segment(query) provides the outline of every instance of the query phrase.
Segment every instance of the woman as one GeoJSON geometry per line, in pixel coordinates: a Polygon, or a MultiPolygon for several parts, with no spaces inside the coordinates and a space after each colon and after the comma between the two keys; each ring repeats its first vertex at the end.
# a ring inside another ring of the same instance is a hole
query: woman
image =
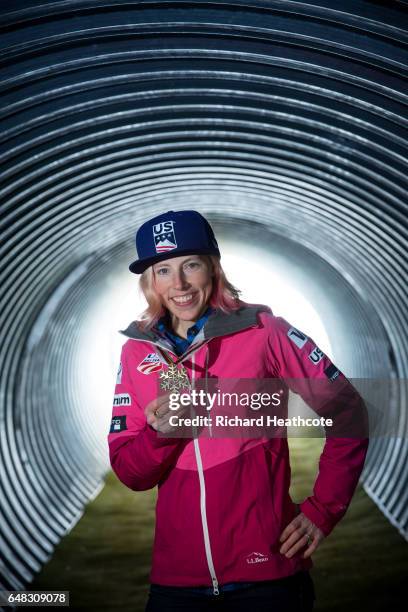
{"type": "Polygon", "coordinates": [[[186,437],[172,435],[170,399],[172,393],[193,387],[203,379],[284,379],[290,381],[315,378],[347,388],[349,393],[344,413],[364,414],[364,406],[361,399],[341,373],[309,338],[272,313],[268,307],[240,302],[238,291],[227,280],[220,264],[220,253],[212,230],[205,218],[195,211],[171,211],[145,222],[136,233],[136,245],[139,259],[130,265],[130,271],[141,275],[141,286],[149,305],[141,321],[133,322],[123,333],[129,338],[123,347],[115,395],[109,442],[111,465],[120,480],[132,490],[145,490],[158,485],[155,535],[148,612],[181,610],[249,610],[283,612],[312,610],[314,595],[309,572],[312,554],[346,512],[362,469],[367,448],[367,439],[327,438],[312,495],[296,506],[289,497],[290,469],[286,437],[220,438],[192,434],[186,437]]]}

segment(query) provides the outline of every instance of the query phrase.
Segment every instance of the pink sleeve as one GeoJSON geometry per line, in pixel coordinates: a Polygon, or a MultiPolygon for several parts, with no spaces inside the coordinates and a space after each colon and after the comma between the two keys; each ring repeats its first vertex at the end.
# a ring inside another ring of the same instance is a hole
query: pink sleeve
{"type": "Polygon", "coordinates": [[[350,432],[343,435],[326,431],[326,441],[319,462],[319,470],[311,496],[304,500],[300,506],[303,513],[327,535],[344,515],[350,503],[363,468],[368,446],[367,429],[367,413],[365,405],[360,395],[346,378],[312,340],[281,317],[269,317],[267,325],[269,326],[268,356],[272,365],[273,375],[283,379],[294,392],[299,393],[308,405],[321,416],[334,416],[340,424],[336,431],[350,432]],[[354,432],[364,432],[361,436],[354,432]]]}
{"type": "Polygon", "coordinates": [[[112,418],[108,440],[111,467],[118,477],[128,488],[135,490],[144,490],[152,488],[157,485],[171,465],[175,464],[177,457],[187,440],[173,439],[159,437],[156,431],[147,423],[143,408],[139,402],[133,380],[129,374],[129,362],[131,358],[131,341],[127,341],[123,347],[113,402],[112,418]]]}

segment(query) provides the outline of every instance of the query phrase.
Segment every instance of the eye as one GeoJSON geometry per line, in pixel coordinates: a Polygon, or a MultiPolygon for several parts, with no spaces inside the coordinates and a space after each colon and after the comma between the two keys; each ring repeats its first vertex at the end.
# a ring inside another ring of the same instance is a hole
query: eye
{"type": "Polygon", "coordinates": [[[186,269],[189,270],[193,270],[198,269],[201,265],[201,263],[200,262],[192,261],[193,262],[188,262],[185,266],[186,269]]]}
{"type": "Polygon", "coordinates": [[[155,270],[156,274],[162,276],[167,275],[168,271],[168,268],[162,267],[164,268],[158,268],[155,270]]]}

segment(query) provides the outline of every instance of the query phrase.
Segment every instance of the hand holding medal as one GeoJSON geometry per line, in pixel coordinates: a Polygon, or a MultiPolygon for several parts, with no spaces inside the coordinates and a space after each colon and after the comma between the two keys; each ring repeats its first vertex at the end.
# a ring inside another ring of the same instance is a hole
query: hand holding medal
{"type": "MultiPolygon", "coordinates": [[[[175,411],[170,408],[170,396],[173,392],[171,391],[163,395],[159,396],[153,400],[146,406],[145,411],[147,422],[152,428],[161,433],[173,433],[181,428],[176,426],[172,426],[169,422],[170,417],[175,415],[175,411]]],[[[190,412],[191,405],[181,406],[177,409],[177,415],[180,416],[185,415],[190,412]]]]}

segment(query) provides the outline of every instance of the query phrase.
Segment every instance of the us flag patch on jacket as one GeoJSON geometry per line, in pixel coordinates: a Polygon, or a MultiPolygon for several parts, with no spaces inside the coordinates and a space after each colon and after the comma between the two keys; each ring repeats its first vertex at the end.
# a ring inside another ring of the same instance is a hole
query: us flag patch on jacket
{"type": "Polygon", "coordinates": [[[137,370],[144,374],[150,374],[154,372],[160,371],[163,367],[160,357],[155,353],[150,353],[143,359],[137,367],[137,370]]]}

